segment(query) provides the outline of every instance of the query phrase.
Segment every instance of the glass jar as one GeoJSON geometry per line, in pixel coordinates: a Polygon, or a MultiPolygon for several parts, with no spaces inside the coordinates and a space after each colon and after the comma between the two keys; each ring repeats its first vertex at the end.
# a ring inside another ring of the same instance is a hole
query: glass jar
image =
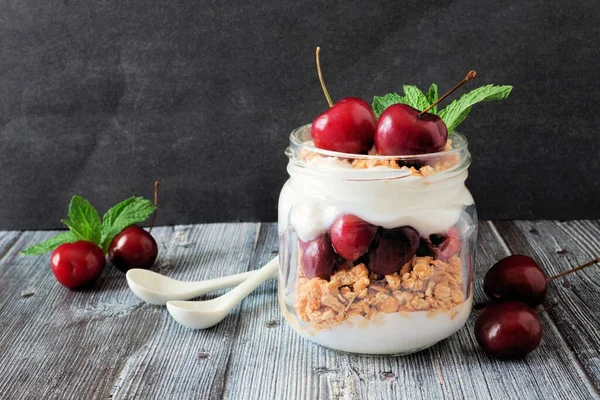
{"type": "Polygon", "coordinates": [[[424,349],[453,334],[465,324],[472,307],[472,285],[477,226],[477,219],[473,199],[465,184],[471,159],[466,138],[453,132],[444,152],[415,156],[389,156],[345,154],[315,148],[311,141],[309,124],[292,132],[287,150],[289,179],[282,189],[279,200],[280,267],[278,296],[282,312],[289,325],[302,336],[318,344],[345,352],[379,355],[406,354],[424,349]]]}

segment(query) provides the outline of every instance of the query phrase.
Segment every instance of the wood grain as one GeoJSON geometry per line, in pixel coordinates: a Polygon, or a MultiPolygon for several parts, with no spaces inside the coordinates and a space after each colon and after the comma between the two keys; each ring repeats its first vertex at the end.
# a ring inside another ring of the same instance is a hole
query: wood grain
{"type": "MultiPolygon", "coordinates": [[[[308,342],[288,328],[278,309],[275,279],[264,283],[216,327],[199,332],[183,328],[170,319],[164,308],[143,304],[128,289],[122,274],[109,266],[92,290],[72,292],[57,285],[50,271],[47,256],[25,257],[17,254],[22,248],[51,236],[53,232],[0,232],[0,398],[12,399],[109,399],[410,399],[597,399],[600,379],[599,296],[600,268],[593,267],[552,283],[548,301],[559,301],[561,306],[543,315],[544,334],[541,346],[523,361],[499,361],[485,355],[477,346],[472,330],[476,312],[459,333],[423,352],[403,357],[365,357],[335,352],[308,342]],[[23,292],[34,292],[29,298],[23,292]]],[[[215,224],[158,228],[153,231],[161,249],[155,270],[179,279],[194,280],[205,279],[258,268],[277,253],[277,229],[275,224],[245,224],[215,224]]],[[[523,222],[480,223],[474,302],[486,301],[480,285],[485,272],[492,263],[514,251],[535,256],[549,273],[556,273],[586,261],[600,253],[600,226],[597,221],[551,222],[523,222]]],[[[224,292],[204,296],[210,299],[224,292]]]]}

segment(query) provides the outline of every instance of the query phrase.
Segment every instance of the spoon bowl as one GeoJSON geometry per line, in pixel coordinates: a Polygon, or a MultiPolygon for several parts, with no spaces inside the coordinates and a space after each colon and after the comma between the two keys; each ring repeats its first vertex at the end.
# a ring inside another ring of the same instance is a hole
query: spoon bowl
{"type": "Polygon", "coordinates": [[[204,329],[209,328],[219,323],[228,314],[228,310],[224,309],[220,297],[212,300],[195,302],[189,301],[171,301],[167,302],[167,308],[171,316],[179,323],[185,326],[195,329],[204,329]]]}
{"type": "Polygon", "coordinates": [[[258,270],[254,271],[252,275],[229,292],[212,300],[191,302],[192,301],[167,301],[167,308],[170,315],[180,324],[195,329],[204,329],[209,328],[217,324],[225,318],[231,310],[262,283],[277,273],[279,265],[277,257],[270,261],[264,266],[258,270]]]}

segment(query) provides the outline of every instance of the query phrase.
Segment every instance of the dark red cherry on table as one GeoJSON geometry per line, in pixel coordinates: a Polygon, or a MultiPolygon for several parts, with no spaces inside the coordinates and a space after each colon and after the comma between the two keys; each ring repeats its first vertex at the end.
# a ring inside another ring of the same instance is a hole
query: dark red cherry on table
{"type": "Polygon", "coordinates": [[[373,272],[379,275],[385,275],[392,274],[399,271],[403,265],[410,261],[415,254],[419,246],[419,235],[416,230],[411,227],[406,226],[404,227],[389,229],[385,229],[375,237],[373,247],[369,253],[369,269],[373,272]]]}
{"type": "Polygon", "coordinates": [[[312,124],[311,130],[311,134],[315,147],[322,149],[333,151],[356,154],[365,154],[373,147],[376,124],[376,117],[371,107],[368,103],[361,99],[353,97],[348,97],[342,99],[315,119],[312,124]]]}
{"type": "Polygon", "coordinates": [[[329,228],[330,237],[335,252],[348,261],[355,261],[367,252],[377,232],[377,227],[353,215],[348,214],[338,217],[329,228]]]}
{"type": "Polygon", "coordinates": [[[153,265],[157,257],[158,251],[157,243],[150,233],[138,226],[132,225],[121,231],[112,241],[109,247],[108,257],[111,263],[124,273],[130,269],[137,268],[148,269],[153,265]]]}
{"type": "Polygon", "coordinates": [[[504,359],[515,358],[522,358],[535,349],[541,342],[541,324],[537,312],[521,302],[505,302],[488,306],[481,311],[475,323],[475,335],[478,342],[485,352],[493,356],[504,359]]]}
{"type": "Polygon", "coordinates": [[[67,288],[73,289],[85,287],[92,283],[100,276],[105,265],[105,257],[102,249],[92,242],[80,240],[73,243],[66,243],[59,246],[54,250],[51,256],[51,269],[57,281],[67,288]]]}
{"type": "Polygon", "coordinates": [[[301,261],[302,270],[305,276],[309,279],[317,277],[328,280],[332,274],[337,261],[337,257],[334,251],[329,238],[327,234],[321,234],[315,238],[305,242],[299,239],[300,248],[302,252],[301,261]]]}
{"type": "Polygon", "coordinates": [[[379,154],[390,156],[415,155],[439,152],[444,150],[448,137],[447,127],[441,118],[434,114],[424,113],[408,105],[402,104],[394,104],[386,109],[380,116],[375,133],[375,145],[379,154]]]}
{"type": "Polygon", "coordinates": [[[548,284],[548,280],[544,272],[532,258],[522,255],[511,255],[499,261],[490,268],[485,276],[483,284],[484,291],[489,298],[495,301],[520,301],[525,303],[534,308],[538,305],[542,303],[546,295],[548,284]]]}

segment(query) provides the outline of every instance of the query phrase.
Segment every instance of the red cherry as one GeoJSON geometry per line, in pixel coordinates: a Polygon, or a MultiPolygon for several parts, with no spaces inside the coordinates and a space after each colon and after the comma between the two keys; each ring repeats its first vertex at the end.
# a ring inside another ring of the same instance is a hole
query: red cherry
{"type": "Polygon", "coordinates": [[[443,234],[433,234],[428,237],[421,239],[417,253],[418,256],[429,256],[445,262],[451,257],[458,253],[461,244],[459,232],[453,226],[450,230],[443,234]]]}
{"type": "Polygon", "coordinates": [[[376,118],[374,113],[369,104],[361,99],[353,97],[348,97],[342,99],[315,119],[312,124],[311,133],[315,147],[333,151],[356,154],[363,154],[368,152],[373,145],[376,125],[376,118]]]}
{"type": "Polygon", "coordinates": [[[54,250],[51,256],[51,268],[55,277],[59,283],[70,289],[80,288],[92,283],[99,277],[105,265],[105,257],[103,251],[95,244],[91,242],[82,240],[72,243],[66,243],[59,246],[54,250]]]}
{"type": "Polygon", "coordinates": [[[541,324],[537,313],[525,304],[520,302],[505,302],[491,305],[483,309],[477,319],[474,327],[476,339],[486,353],[499,358],[522,358],[535,349],[541,341],[541,324]]]}
{"type": "Polygon", "coordinates": [[[316,277],[323,279],[329,279],[333,272],[337,260],[337,256],[334,252],[329,239],[325,233],[313,239],[306,242],[299,240],[300,247],[302,251],[301,262],[302,269],[304,274],[308,279],[312,279],[316,277]]]}
{"type": "Polygon", "coordinates": [[[399,271],[403,265],[407,263],[415,254],[419,245],[419,234],[410,226],[391,229],[384,229],[380,235],[376,236],[372,249],[369,254],[369,269],[375,273],[382,275],[392,274],[399,271]]]}
{"type": "Polygon", "coordinates": [[[339,217],[334,221],[329,230],[332,244],[335,251],[346,260],[351,261],[356,260],[367,252],[377,231],[377,227],[353,215],[346,214],[339,217]]]}
{"type": "Polygon", "coordinates": [[[154,263],[157,257],[158,251],[157,243],[150,233],[137,226],[133,225],[121,231],[112,241],[109,247],[109,259],[113,265],[123,272],[133,268],[138,268],[149,269],[154,263]]]}
{"type": "Polygon", "coordinates": [[[448,136],[447,128],[442,119],[436,115],[428,113],[424,113],[410,106],[403,104],[396,104],[387,108],[380,116],[375,135],[375,145],[380,155],[413,155],[439,152],[444,150],[448,136]]]}
{"type": "Polygon", "coordinates": [[[489,269],[485,276],[483,285],[484,291],[489,298],[495,301],[509,301],[513,300],[523,302],[527,304],[531,307],[535,307],[543,301],[546,295],[548,280],[543,271],[539,266],[532,258],[521,255],[511,255],[499,261],[489,269]]]}
{"type": "Polygon", "coordinates": [[[460,234],[456,228],[451,228],[446,234],[443,238],[441,244],[438,245],[438,250],[437,259],[445,262],[451,257],[457,254],[460,248],[460,234]]]}

